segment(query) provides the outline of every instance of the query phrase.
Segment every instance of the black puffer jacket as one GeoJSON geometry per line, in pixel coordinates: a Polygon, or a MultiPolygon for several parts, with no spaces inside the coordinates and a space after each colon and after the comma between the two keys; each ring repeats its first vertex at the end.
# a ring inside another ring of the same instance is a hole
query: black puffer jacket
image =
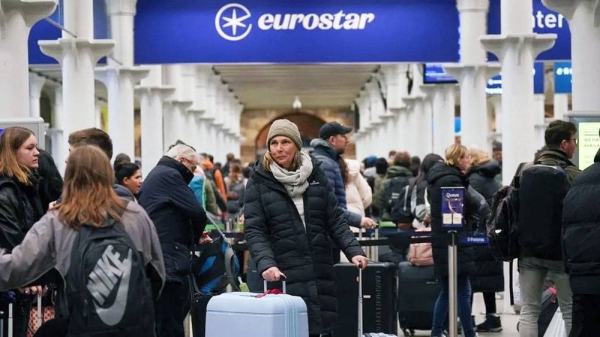
{"type": "Polygon", "coordinates": [[[29,178],[33,185],[26,185],[19,182],[16,179],[0,176],[0,248],[4,248],[10,251],[16,246],[21,243],[27,232],[44,214],[40,198],[38,192],[38,179],[32,173],[29,178]]]}
{"type": "MultiPolygon", "coordinates": [[[[503,265],[501,261],[497,261],[492,254],[488,246],[474,246],[473,249],[475,265],[475,272],[471,278],[471,286],[473,292],[499,292],[504,291],[504,286],[503,265]]],[[[486,217],[489,217],[490,209],[494,195],[500,187],[494,178],[502,171],[498,161],[492,160],[477,166],[473,166],[469,171],[468,176],[470,187],[477,191],[480,196],[485,199],[488,207],[486,217]]],[[[472,228],[479,231],[485,236],[486,228],[479,228],[472,228]]]]}
{"type": "Polygon", "coordinates": [[[295,205],[282,184],[277,181],[271,173],[263,170],[261,161],[257,165],[254,173],[249,179],[246,189],[244,206],[245,226],[245,235],[252,257],[256,263],[259,276],[268,268],[277,267],[287,276],[287,290],[289,294],[302,297],[308,306],[310,335],[331,332],[337,321],[334,278],[330,239],[334,241],[344,252],[348,258],[364,254],[345,221],[343,211],[338,205],[336,197],[317,161],[312,157],[313,170],[308,179],[309,185],[303,196],[304,206],[305,227],[295,205]]]}
{"type": "Polygon", "coordinates": [[[573,182],[563,202],[563,251],[572,291],[576,294],[600,294],[600,209],[597,204],[600,197],[600,156],[595,163],[580,174],[573,182]]]}
{"type": "MultiPolygon", "coordinates": [[[[463,219],[469,219],[477,210],[479,206],[477,202],[468,190],[468,182],[467,177],[456,168],[441,163],[437,163],[431,168],[426,177],[429,185],[427,190],[431,211],[432,243],[435,275],[439,277],[448,277],[448,244],[450,236],[447,234],[448,229],[442,227],[442,187],[463,187],[466,189],[464,193],[464,215],[463,219]]],[[[472,275],[474,268],[472,247],[468,247],[458,246],[458,272],[459,276],[468,276],[472,275]]],[[[468,234],[472,231],[465,225],[463,228],[457,229],[458,235],[468,234]]]]}
{"type": "Polygon", "coordinates": [[[164,258],[165,267],[167,275],[167,282],[182,282],[191,271],[189,247],[197,242],[206,225],[207,216],[204,210],[197,200],[194,194],[188,185],[193,175],[184,165],[169,157],[164,156],[159,161],[157,165],[147,176],[140,192],[139,203],[146,211],[156,227],[164,258]]]}

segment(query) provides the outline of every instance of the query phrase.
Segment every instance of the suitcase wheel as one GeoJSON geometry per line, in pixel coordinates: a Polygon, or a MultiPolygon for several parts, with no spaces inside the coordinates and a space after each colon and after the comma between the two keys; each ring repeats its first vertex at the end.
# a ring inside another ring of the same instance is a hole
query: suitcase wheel
{"type": "Polygon", "coordinates": [[[403,329],[403,333],[405,337],[410,337],[415,336],[415,331],[412,329],[403,329]]]}

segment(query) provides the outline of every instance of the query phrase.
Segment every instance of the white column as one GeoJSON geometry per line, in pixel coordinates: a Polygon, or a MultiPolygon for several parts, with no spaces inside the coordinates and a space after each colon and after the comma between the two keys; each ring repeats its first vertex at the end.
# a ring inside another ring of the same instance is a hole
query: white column
{"type": "MultiPolygon", "coordinates": [[[[403,108],[399,109],[397,119],[397,129],[396,127],[397,134],[396,141],[397,145],[397,149],[406,150],[407,152],[409,148],[409,144],[414,142],[410,139],[411,127],[409,124],[409,120],[410,110],[407,104],[403,108]]],[[[387,159],[387,153],[386,156],[387,159]]]]}
{"type": "Polygon", "coordinates": [[[455,96],[456,86],[449,84],[443,84],[439,85],[427,85],[421,86],[421,90],[427,93],[431,100],[431,106],[433,117],[433,146],[432,144],[433,153],[439,154],[443,154],[446,148],[455,142],[455,96]]]}
{"type": "Polygon", "coordinates": [[[45,18],[53,13],[57,4],[57,0],[14,0],[10,1],[0,1],[0,102],[2,102],[2,118],[25,118],[30,117],[30,106],[28,64],[28,38],[30,29],[36,22],[45,18]]]}
{"type": "Polygon", "coordinates": [[[241,152],[241,144],[244,140],[240,133],[241,129],[241,116],[245,107],[238,101],[235,102],[234,109],[235,112],[234,117],[234,124],[233,122],[234,130],[234,147],[233,152],[236,158],[240,158],[241,152]]]}
{"type": "Polygon", "coordinates": [[[102,129],[102,102],[95,98],[94,101],[94,123],[93,127],[97,128],[102,129]]]}
{"type": "Polygon", "coordinates": [[[366,83],[366,88],[370,106],[370,124],[372,128],[371,132],[372,138],[372,148],[376,151],[372,154],[379,155],[385,152],[386,143],[383,125],[383,121],[381,117],[386,113],[385,107],[381,92],[377,81],[375,77],[372,77],[371,81],[366,83]]]}
{"type": "Polygon", "coordinates": [[[95,90],[94,81],[94,68],[98,60],[109,53],[115,44],[112,40],[93,40],[93,1],[64,0],[64,29],[62,33],[62,38],[54,41],[38,41],[43,53],[58,60],[62,68],[64,120],[64,132],[66,136],[74,131],[85,128],[94,127],[94,94],[95,90]],[[77,36],[73,38],[67,31],[77,36]]]}
{"type": "MultiPolygon", "coordinates": [[[[173,109],[172,98],[168,98],[167,100],[163,102],[162,128],[163,132],[163,141],[162,139],[163,147],[163,153],[167,152],[170,146],[174,144],[176,137],[173,133],[173,122],[172,113],[173,109]]],[[[174,95],[175,89],[173,93],[174,95]]]]}
{"type": "Polygon", "coordinates": [[[360,138],[362,145],[362,151],[364,151],[362,155],[364,157],[374,154],[373,151],[371,139],[370,111],[370,104],[367,92],[363,90],[359,93],[359,97],[355,100],[359,110],[360,130],[360,138]]]}
{"type": "Polygon", "coordinates": [[[545,136],[544,138],[546,128],[545,119],[545,96],[542,94],[534,95],[534,105],[533,114],[534,112],[535,141],[534,145],[536,150],[541,149],[545,144],[545,136]]]}
{"type": "Polygon", "coordinates": [[[600,95],[598,95],[597,89],[600,85],[600,65],[597,63],[600,55],[600,26],[598,23],[600,20],[600,0],[542,0],[545,6],[562,14],[568,20],[571,33],[571,48],[572,52],[571,56],[573,73],[572,77],[573,99],[572,105],[575,112],[582,112],[600,114],[600,95]]]}
{"type": "Polygon", "coordinates": [[[107,12],[110,20],[111,31],[111,38],[115,41],[115,45],[112,56],[115,60],[108,59],[109,65],[120,65],[126,67],[133,67],[134,63],[134,18],[136,14],[136,6],[137,0],[105,0],[107,12]]]}
{"type": "Polygon", "coordinates": [[[488,35],[480,38],[484,47],[498,56],[502,64],[503,92],[502,98],[503,114],[502,128],[503,158],[503,184],[509,184],[519,163],[530,161],[535,152],[534,129],[534,116],[532,112],[534,104],[533,81],[531,71],[535,57],[541,52],[552,47],[556,38],[555,34],[540,35],[532,33],[531,14],[533,9],[531,0],[502,0],[501,5],[501,16],[502,35],[488,35]]]}
{"type": "Polygon", "coordinates": [[[431,116],[427,116],[427,112],[425,108],[425,97],[421,96],[403,97],[404,102],[407,106],[407,110],[410,111],[408,115],[408,120],[409,132],[408,137],[409,141],[406,145],[407,149],[396,149],[402,151],[406,150],[412,155],[420,156],[421,158],[427,153],[431,152],[432,144],[431,116]]]}
{"type": "Polygon", "coordinates": [[[163,154],[163,104],[165,99],[172,95],[175,89],[173,87],[155,86],[137,86],[136,92],[140,100],[141,120],[141,147],[142,175],[145,176],[153,169],[163,154]]]}
{"type": "Polygon", "coordinates": [[[184,101],[176,100],[171,102],[172,107],[171,116],[172,135],[174,138],[172,142],[169,146],[173,144],[178,140],[180,140],[189,145],[189,134],[186,134],[188,130],[186,126],[187,122],[187,109],[191,107],[193,103],[192,101],[184,101]]]}
{"type": "Polygon", "coordinates": [[[554,119],[558,120],[562,120],[564,116],[569,110],[569,105],[568,107],[569,99],[569,95],[567,94],[554,94],[554,119]]]}
{"type": "Polygon", "coordinates": [[[64,138],[63,125],[63,106],[62,87],[57,85],[58,86],[53,86],[51,95],[50,95],[52,107],[52,128],[54,129],[52,141],[52,147],[51,152],[58,169],[62,176],[63,175],[66,167],[65,161],[67,157],[66,146],[67,142],[64,138]]]}
{"type": "Polygon", "coordinates": [[[29,107],[30,105],[30,117],[40,118],[40,99],[43,87],[46,81],[45,78],[34,73],[29,73],[29,92],[30,102],[29,107]]]}
{"type": "Polygon", "coordinates": [[[210,78],[213,74],[211,66],[203,65],[198,65],[195,70],[195,79],[194,104],[192,109],[196,111],[197,115],[196,124],[196,128],[197,140],[199,148],[199,152],[205,152],[206,147],[208,140],[206,126],[207,121],[201,118],[207,113],[207,88],[210,78]]]}

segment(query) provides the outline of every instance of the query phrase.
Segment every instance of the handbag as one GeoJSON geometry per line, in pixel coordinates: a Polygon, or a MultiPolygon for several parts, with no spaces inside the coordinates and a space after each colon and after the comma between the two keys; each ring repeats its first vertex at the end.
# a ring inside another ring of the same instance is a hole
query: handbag
{"type": "Polygon", "coordinates": [[[37,306],[32,306],[29,312],[29,318],[27,332],[27,337],[33,337],[42,324],[52,319],[54,319],[55,315],[55,306],[42,306],[42,295],[38,293],[37,300],[37,306]]]}

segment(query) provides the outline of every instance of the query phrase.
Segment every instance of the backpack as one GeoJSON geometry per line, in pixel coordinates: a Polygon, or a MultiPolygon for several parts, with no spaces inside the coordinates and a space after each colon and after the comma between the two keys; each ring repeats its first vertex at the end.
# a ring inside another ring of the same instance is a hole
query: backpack
{"type": "Polygon", "coordinates": [[[520,174],[526,163],[520,164],[514,177],[510,185],[501,187],[494,195],[491,210],[491,214],[486,225],[489,242],[490,251],[496,259],[501,261],[510,262],[519,256],[518,228],[519,210],[520,204],[519,200],[520,174]]]}
{"type": "MultiPolygon", "coordinates": [[[[424,243],[416,243],[410,244],[409,249],[409,254],[408,259],[410,264],[414,266],[430,266],[434,264],[433,258],[432,247],[431,242],[426,242],[424,243]]],[[[431,232],[431,227],[426,227],[421,229],[416,230],[415,232],[431,232]]]]}
{"type": "Polygon", "coordinates": [[[224,234],[216,223],[209,217],[215,228],[221,235],[211,243],[200,246],[200,255],[192,258],[192,268],[196,292],[203,294],[219,294],[225,292],[227,285],[231,285],[233,291],[240,291],[238,280],[240,272],[240,263],[231,246],[227,240],[224,234]]]}
{"type": "Polygon", "coordinates": [[[391,208],[390,215],[391,221],[398,223],[412,223],[415,217],[413,212],[412,201],[412,192],[417,189],[413,185],[415,178],[411,178],[408,185],[404,186],[400,192],[398,198],[394,202],[391,208]]]}
{"type": "Polygon", "coordinates": [[[153,300],[150,281],[147,277],[144,258],[126,232],[124,226],[113,219],[108,219],[102,228],[84,224],[81,225],[72,248],[70,267],[66,276],[66,293],[63,293],[59,306],[61,314],[69,317],[68,336],[89,336],[93,335],[110,336],[153,336],[155,332],[153,300]]]}
{"type": "Polygon", "coordinates": [[[384,213],[386,212],[391,213],[393,206],[400,197],[404,187],[409,185],[409,178],[403,176],[391,178],[384,186],[384,196],[383,200],[384,213]]]}
{"type": "Polygon", "coordinates": [[[537,162],[532,166],[525,169],[521,172],[519,198],[520,205],[519,220],[519,239],[522,255],[551,260],[562,260],[562,217],[563,201],[570,187],[570,183],[563,166],[545,165],[537,162]]]}

